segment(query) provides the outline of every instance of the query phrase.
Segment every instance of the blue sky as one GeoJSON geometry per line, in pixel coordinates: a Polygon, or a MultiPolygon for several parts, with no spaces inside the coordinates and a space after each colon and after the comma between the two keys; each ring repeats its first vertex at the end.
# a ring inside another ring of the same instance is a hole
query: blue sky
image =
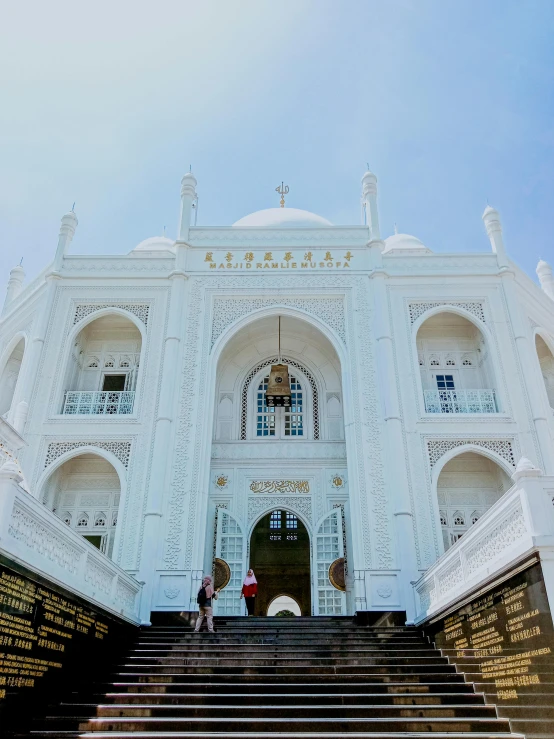
{"type": "Polygon", "coordinates": [[[509,253],[532,277],[539,257],[554,261],[554,1],[546,0],[279,0],[121,2],[101,0],[86,5],[58,0],[41,3],[22,0],[3,13],[0,50],[0,283],[6,284],[9,270],[21,258],[30,279],[53,258],[61,215],[75,202],[79,223],[73,253],[124,254],[145,238],[163,232],[175,237],[181,177],[191,163],[199,184],[199,224],[226,225],[255,210],[279,205],[274,187],[283,180],[290,185],[289,205],[314,211],[339,224],[360,223],[360,181],[367,161],[378,177],[382,235],[398,230],[416,235],[436,252],[484,251],[490,249],[480,218],[488,199],[501,213],[509,253]]]}

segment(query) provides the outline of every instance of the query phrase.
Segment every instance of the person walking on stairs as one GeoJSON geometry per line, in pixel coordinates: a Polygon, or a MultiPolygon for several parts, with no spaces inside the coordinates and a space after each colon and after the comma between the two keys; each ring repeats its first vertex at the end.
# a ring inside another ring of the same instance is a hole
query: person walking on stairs
{"type": "Polygon", "coordinates": [[[203,579],[201,588],[198,590],[197,601],[199,608],[199,614],[195,628],[195,633],[200,631],[204,618],[207,618],[208,633],[214,633],[212,599],[218,599],[219,590],[214,590],[211,576],[206,575],[203,579]]]}
{"type": "Polygon", "coordinates": [[[255,597],[257,593],[257,581],[252,569],[249,569],[243,583],[241,595],[241,599],[244,597],[246,604],[248,616],[254,616],[255,602],[255,597]]]}

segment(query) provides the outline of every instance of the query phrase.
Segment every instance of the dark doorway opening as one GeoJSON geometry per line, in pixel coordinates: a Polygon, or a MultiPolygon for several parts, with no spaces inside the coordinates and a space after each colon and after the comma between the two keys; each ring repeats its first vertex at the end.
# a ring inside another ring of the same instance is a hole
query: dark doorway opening
{"type": "Polygon", "coordinates": [[[302,616],[311,616],[310,541],[308,531],[295,514],[282,510],[274,510],[259,521],[252,533],[250,544],[250,566],[254,570],[258,583],[258,593],[256,600],[255,615],[260,616],[266,615],[269,605],[274,598],[280,595],[289,595],[300,605],[302,616]]]}

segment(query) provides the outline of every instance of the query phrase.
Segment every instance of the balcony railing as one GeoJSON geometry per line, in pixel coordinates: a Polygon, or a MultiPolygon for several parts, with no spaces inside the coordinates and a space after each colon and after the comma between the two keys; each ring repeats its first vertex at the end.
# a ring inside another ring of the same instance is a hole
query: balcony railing
{"type": "Polygon", "coordinates": [[[490,389],[475,389],[467,390],[445,389],[443,390],[424,390],[425,411],[428,413],[452,414],[463,413],[489,414],[498,412],[495,394],[495,391],[490,389]]]}
{"type": "Polygon", "coordinates": [[[116,415],[131,414],[133,411],[135,391],[68,391],[65,395],[62,414],[71,415],[116,415]]]}

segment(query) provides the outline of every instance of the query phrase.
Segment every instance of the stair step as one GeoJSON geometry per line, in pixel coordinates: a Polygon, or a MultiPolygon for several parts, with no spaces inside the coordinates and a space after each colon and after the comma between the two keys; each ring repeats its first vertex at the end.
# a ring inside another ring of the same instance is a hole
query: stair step
{"type": "MultiPolygon", "coordinates": [[[[48,739],[72,739],[77,736],[83,739],[145,739],[159,739],[164,736],[178,737],[184,739],[224,739],[229,736],[242,737],[246,739],[275,739],[275,732],[243,732],[239,734],[232,732],[179,731],[178,733],[164,734],[157,732],[102,732],[86,733],[51,731],[31,731],[30,735],[34,737],[44,737],[48,739]]],[[[526,739],[522,734],[507,733],[473,732],[439,732],[433,733],[431,738],[428,731],[414,731],[408,735],[404,732],[390,732],[386,733],[386,739],[526,739]]],[[[336,739],[336,732],[291,732],[285,731],[278,734],[279,739],[336,739]]],[[[383,739],[383,732],[355,732],[349,732],[349,739],[383,739]]],[[[528,739],[553,739],[549,733],[540,735],[526,735],[528,739]]],[[[29,735],[25,735],[16,739],[28,739],[29,735]]]]}
{"type": "Polygon", "coordinates": [[[150,730],[179,732],[184,730],[209,731],[243,732],[255,730],[276,732],[284,730],[307,731],[332,731],[344,733],[355,731],[405,732],[418,731],[501,732],[508,733],[510,729],[509,721],[500,719],[458,718],[391,718],[326,718],[319,716],[312,719],[302,717],[296,718],[286,718],[274,717],[262,719],[224,716],[220,718],[212,717],[189,717],[180,719],[175,717],[135,718],[95,718],[79,724],[79,731],[128,731],[137,732],[150,730]]]}
{"type": "Polygon", "coordinates": [[[323,702],[328,705],[432,705],[451,705],[484,704],[484,696],[473,693],[431,693],[425,692],[379,693],[362,692],[354,693],[310,693],[298,692],[280,693],[274,692],[268,695],[266,691],[262,693],[243,692],[227,693],[218,691],[207,695],[195,693],[110,693],[98,697],[97,703],[112,701],[116,705],[126,704],[131,705],[181,705],[185,703],[191,703],[210,706],[215,705],[265,705],[269,702],[273,705],[286,705],[299,703],[303,705],[319,705],[323,702]]]}
{"type": "MultiPolygon", "coordinates": [[[[134,718],[138,717],[202,718],[209,720],[220,717],[249,719],[298,718],[306,719],[323,718],[356,718],[361,719],[390,718],[471,718],[496,719],[496,710],[494,706],[480,705],[437,705],[433,706],[415,705],[338,704],[334,705],[305,703],[300,695],[298,702],[293,705],[266,705],[253,706],[246,703],[239,705],[223,705],[171,704],[166,705],[140,704],[62,704],[56,708],[59,712],[56,718],[64,716],[78,717],[82,720],[92,717],[134,718]]],[[[49,720],[55,718],[48,715],[49,720]]]]}
{"type": "MultiPolygon", "coordinates": [[[[339,735],[372,739],[476,739],[525,739],[521,734],[510,733],[510,721],[498,713],[490,698],[495,686],[479,679],[487,694],[478,691],[452,663],[413,627],[360,627],[346,617],[278,619],[235,617],[217,617],[215,634],[194,633],[191,627],[156,626],[143,629],[131,649],[100,685],[77,682],[63,702],[49,707],[49,715],[36,722],[27,736],[60,739],[162,739],[172,737],[204,739],[261,739],[278,736],[282,739],[323,739],[339,735]]],[[[531,702],[519,714],[515,722],[524,727],[529,721],[536,732],[549,733],[550,712],[541,723],[531,702]]],[[[468,664],[476,675],[479,661],[470,655],[468,664]]],[[[554,684],[554,677],[545,672],[544,679],[554,684]]],[[[549,698],[549,686],[542,692],[549,698]]]]}

